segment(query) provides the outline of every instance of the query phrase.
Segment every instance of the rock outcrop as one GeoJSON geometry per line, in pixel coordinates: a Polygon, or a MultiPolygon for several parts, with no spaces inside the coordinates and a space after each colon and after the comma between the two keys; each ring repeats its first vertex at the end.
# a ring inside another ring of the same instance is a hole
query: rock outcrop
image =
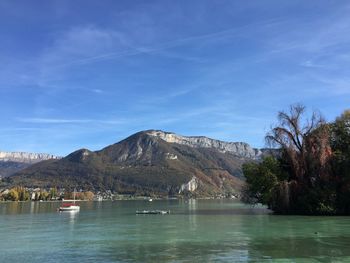
{"type": "Polygon", "coordinates": [[[198,187],[199,180],[195,177],[192,177],[192,178],[188,183],[182,184],[180,188],[179,193],[181,193],[185,191],[194,192],[198,187]]]}
{"type": "Polygon", "coordinates": [[[259,159],[262,153],[259,149],[253,148],[248,144],[243,142],[228,142],[217,140],[202,136],[184,136],[173,133],[156,130],[151,130],[146,132],[150,135],[158,137],[165,141],[169,143],[175,143],[192,147],[197,148],[213,148],[223,153],[231,153],[237,156],[246,158],[255,159],[259,159]]]}

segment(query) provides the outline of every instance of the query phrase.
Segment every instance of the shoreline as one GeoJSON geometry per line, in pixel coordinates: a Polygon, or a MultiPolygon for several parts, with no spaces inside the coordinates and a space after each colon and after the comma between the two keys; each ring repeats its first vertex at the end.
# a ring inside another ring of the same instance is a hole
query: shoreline
{"type": "MultiPolygon", "coordinates": [[[[185,198],[181,197],[179,198],[153,198],[152,197],[153,201],[162,200],[240,200],[237,198],[213,198],[209,197],[193,198],[185,198]]],[[[118,201],[148,201],[149,203],[149,198],[117,198],[115,199],[92,200],[74,200],[77,202],[102,202],[111,201],[109,202],[118,201]]],[[[8,200],[6,201],[0,201],[0,205],[2,203],[27,203],[31,202],[38,203],[61,203],[65,201],[63,200],[51,200],[43,201],[45,200],[39,201],[30,200],[24,201],[12,201],[8,200]]]]}

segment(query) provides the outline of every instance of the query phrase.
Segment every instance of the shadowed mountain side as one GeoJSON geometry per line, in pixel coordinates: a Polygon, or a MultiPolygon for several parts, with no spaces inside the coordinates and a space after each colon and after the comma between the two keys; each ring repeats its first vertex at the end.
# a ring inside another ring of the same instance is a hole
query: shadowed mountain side
{"type": "Polygon", "coordinates": [[[0,176],[5,177],[10,176],[15,173],[21,170],[30,166],[32,164],[22,162],[6,161],[0,161],[0,176]]]}

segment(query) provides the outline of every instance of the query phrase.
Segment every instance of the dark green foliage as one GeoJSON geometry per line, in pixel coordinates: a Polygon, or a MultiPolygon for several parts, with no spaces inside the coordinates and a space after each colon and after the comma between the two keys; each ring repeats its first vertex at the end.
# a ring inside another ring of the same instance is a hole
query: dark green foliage
{"type": "Polygon", "coordinates": [[[333,172],[335,175],[335,180],[337,184],[337,197],[336,201],[337,209],[340,213],[345,214],[350,214],[350,111],[345,111],[332,125],[331,144],[334,156],[332,162],[333,172]]]}
{"type": "Polygon", "coordinates": [[[261,163],[247,163],[243,165],[243,172],[246,178],[246,186],[245,193],[246,201],[251,202],[257,202],[261,203],[266,204],[271,208],[278,183],[286,178],[286,174],[282,171],[280,163],[276,158],[271,156],[269,157],[265,157],[261,163]]]}

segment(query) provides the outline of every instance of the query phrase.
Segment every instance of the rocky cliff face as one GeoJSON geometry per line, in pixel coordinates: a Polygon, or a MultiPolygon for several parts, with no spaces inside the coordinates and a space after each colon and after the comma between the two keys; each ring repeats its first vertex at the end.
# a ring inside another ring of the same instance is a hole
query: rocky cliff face
{"type": "Polygon", "coordinates": [[[57,159],[61,158],[50,154],[37,153],[17,152],[4,152],[0,151],[0,161],[5,162],[16,162],[32,164],[35,163],[45,160],[52,159],[57,159]]]}
{"type": "Polygon", "coordinates": [[[192,147],[197,148],[213,148],[223,153],[230,153],[240,157],[254,159],[260,159],[262,152],[258,149],[250,147],[250,145],[246,143],[240,142],[226,142],[205,137],[201,136],[184,136],[173,133],[161,131],[150,130],[146,132],[151,136],[158,137],[165,141],[169,143],[175,143],[192,147]]]}
{"type": "Polygon", "coordinates": [[[185,191],[194,192],[198,187],[198,179],[196,177],[192,177],[192,178],[188,183],[182,184],[180,188],[179,193],[181,193],[185,191]]]}

